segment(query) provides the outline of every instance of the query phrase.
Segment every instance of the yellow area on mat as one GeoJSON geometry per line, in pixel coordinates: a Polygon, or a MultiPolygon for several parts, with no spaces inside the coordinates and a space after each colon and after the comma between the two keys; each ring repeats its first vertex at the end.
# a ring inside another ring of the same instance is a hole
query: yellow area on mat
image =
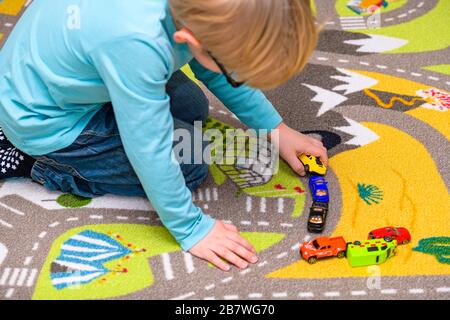
{"type": "Polygon", "coordinates": [[[20,12],[26,1],[27,0],[2,0],[4,1],[0,1],[0,14],[16,15],[20,12]]]}
{"type": "MultiPolygon", "coordinates": [[[[381,276],[441,275],[450,274],[450,266],[438,262],[434,256],[412,251],[421,238],[450,235],[450,198],[445,185],[431,156],[422,144],[407,134],[395,128],[380,124],[366,122],[362,124],[377,134],[380,139],[366,146],[339,154],[330,160],[330,166],[338,177],[342,192],[343,208],[339,222],[333,236],[343,236],[347,241],[364,240],[372,229],[388,226],[400,226],[408,228],[412,235],[412,244],[399,247],[398,255],[380,266],[381,276]],[[384,192],[383,199],[379,204],[368,205],[360,198],[357,188],[358,183],[371,184],[376,186],[384,192]]],[[[298,262],[272,273],[267,277],[278,278],[324,278],[347,277],[368,277],[368,268],[351,268],[345,259],[326,259],[312,266],[299,258],[298,262]]]]}
{"type": "MultiPolygon", "coordinates": [[[[414,97],[417,97],[417,91],[424,90],[431,88],[430,86],[416,82],[400,78],[379,73],[356,70],[349,70],[351,71],[378,80],[378,83],[370,88],[370,90],[374,90],[392,93],[400,95],[406,95],[414,97]]],[[[443,112],[424,108],[416,108],[405,113],[418,119],[430,125],[448,138],[450,138],[450,126],[448,125],[450,122],[450,111],[443,112]]],[[[441,89],[440,91],[450,94],[450,92],[441,89]]]]}

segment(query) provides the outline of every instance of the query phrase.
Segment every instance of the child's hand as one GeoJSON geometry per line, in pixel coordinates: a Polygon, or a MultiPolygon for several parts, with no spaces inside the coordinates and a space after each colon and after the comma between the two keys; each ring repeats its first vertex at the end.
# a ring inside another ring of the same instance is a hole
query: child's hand
{"type": "Polygon", "coordinates": [[[295,172],[302,176],[305,176],[305,170],[303,165],[300,161],[298,157],[303,154],[314,155],[312,156],[320,157],[322,161],[325,165],[328,165],[328,160],[327,149],[324,147],[322,142],[316,139],[309,137],[294,130],[282,123],[278,128],[271,133],[270,137],[273,143],[278,144],[280,155],[291,167],[295,172]]]}
{"type": "Polygon", "coordinates": [[[256,263],[258,259],[255,251],[251,244],[246,241],[239,233],[237,228],[233,225],[226,224],[221,221],[216,221],[215,225],[208,235],[193,247],[190,251],[191,254],[200,258],[208,261],[224,271],[229,271],[230,267],[223,259],[242,269],[247,268],[249,263],[256,263]]]}

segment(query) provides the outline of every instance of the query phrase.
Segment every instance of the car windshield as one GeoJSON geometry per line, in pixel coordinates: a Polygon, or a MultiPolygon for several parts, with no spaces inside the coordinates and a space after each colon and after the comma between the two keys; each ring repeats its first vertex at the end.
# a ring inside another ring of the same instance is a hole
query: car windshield
{"type": "Polygon", "coordinates": [[[394,234],[400,235],[400,233],[397,228],[395,228],[391,229],[396,233],[394,234]]]}
{"type": "Polygon", "coordinates": [[[327,191],[325,190],[317,190],[316,193],[317,196],[325,196],[327,195],[327,191]]]}
{"type": "Polygon", "coordinates": [[[318,240],[314,240],[312,243],[315,248],[315,249],[319,249],[320,247],[320,246],[317,241],[318,240]]]}

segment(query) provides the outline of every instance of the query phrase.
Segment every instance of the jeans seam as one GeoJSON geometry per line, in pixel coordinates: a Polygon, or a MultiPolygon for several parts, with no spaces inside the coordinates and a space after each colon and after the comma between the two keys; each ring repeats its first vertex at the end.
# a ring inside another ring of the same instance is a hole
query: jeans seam
{"type": "Polygon", "coordinates": [[[58,163],[56,160],[49,158],[45,156],[43,156],[38,158],[35,164],[39,164],[51,166],[57,169],[61,169],[74,176],[78,178],[88,182],[93,182],[83,176],[72,166],[71,165],[58,163]]]}

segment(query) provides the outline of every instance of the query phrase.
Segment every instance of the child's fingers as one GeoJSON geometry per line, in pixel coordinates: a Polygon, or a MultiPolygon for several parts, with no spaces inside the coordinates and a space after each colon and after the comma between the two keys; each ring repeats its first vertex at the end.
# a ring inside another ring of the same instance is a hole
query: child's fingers
{"type": "Polygon", "coordinates": [[[256,252],[253,246],[246,240],[241,236],[238,234],[232,234],[228,235],[228,238],[233,241],[242,246],[253,253],[256,254],[256,252]]]}
{"type": "MultiPolygon", "coordinates": [[[[248,267],[248,263],[241,258],[230,249],[228,248],[229,244],[228,243],[224,246],[216,249],[215,252],[218,256],[223,258],[230,263],[238,267],[239,268],[244,269],[248,267]]],[[[236,251],[236,248],[232,248],[235,249],[236,251]]]]}
{"type": "Polygon", "coordinates": [[[205,259],[220,269],[224,271],[229,271],[230,269],[230,265],[229,265],[223,260],[217,256],[214,252],[210,251],[209,253],[205,255],[205,259]]]}
{"type": "Polygon", "coordinates": [[[328,150],[324,147],[315,146],[311,146],[307,151],[308,155],[309,154],[320,158],[323,163],[327,166],[328,166],[328,150]]]}
{"type": "Polygon", "coordinates": [[[294,171],[301,176],[305,176],[306,174],[305,169],[303,165],[296,154],[294,154],[290,156],[285,158],[285,159],[288,163],[292,169],[294,171]]]}
{"type": "Polygon", "coordinates": [[[228,248],[242,258],[251,263],[256,263],[258,259],[255,251],[251,245],[241,237],[239,235],[235,240],[231,240],[233,241],[228,245],[228,248]]]}

